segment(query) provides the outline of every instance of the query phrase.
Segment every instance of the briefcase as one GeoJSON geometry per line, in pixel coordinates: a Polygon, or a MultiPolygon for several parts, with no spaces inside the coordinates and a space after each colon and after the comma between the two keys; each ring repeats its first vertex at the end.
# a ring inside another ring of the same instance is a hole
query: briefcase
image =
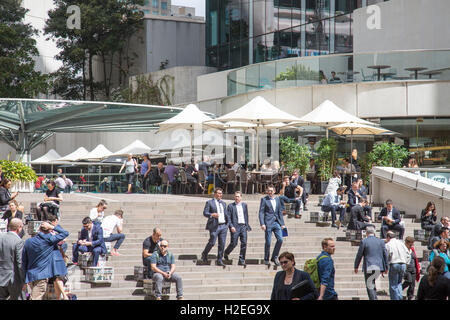
{"type": "Polygon", "coordinates": [[[298,298],[302,299],[305,296],[309,294],[315,290],[312,288],[311,287],[309,280],[304,280],[302,281],[291,288],[291,298],[298,298]]]}

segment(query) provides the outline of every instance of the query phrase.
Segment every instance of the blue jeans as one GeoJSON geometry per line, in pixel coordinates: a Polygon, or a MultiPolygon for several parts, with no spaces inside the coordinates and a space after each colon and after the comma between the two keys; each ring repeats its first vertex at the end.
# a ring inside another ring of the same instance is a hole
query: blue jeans
{"type": "Polygon", "coordinates": [[[402,300],[403,298],[402,292],[403,290],[402,286],[402,282],[404,275],[406,271],[406,264],[402,264],[397,263],[393,264],[390,264],[389,269],[389,286],[390,296],[391,300],[402,300]]]}
{"type": "Polygon", "coordinates": [[[115,245],[114,246],[115,249],[118,250],[123,242],[125,238],[125,235],[120,233],[116,234],[111,234],[108,238],[104,238],[104,242],[108,242],[117,241],[115,245]]]}
{"type": "Polygon", "coordinates": [[[288,198],[287,196],[283,195],[279,197],[284,207],[285,202],[286,203],[295,203],[295,215],[299,215],[301,203],[302,202],[301,198],[296,199],[294,198],[288,198]]]}
{"type": "Polygon", "coordinates": [[[98,262],[100,254],[104,253],[103,252],[102,247],[98,246],[94,248],[91,246],[83,246],[76,243],[76,244],[73,245],[73,256],[72,260],[74,263],[78,263],[78,259],[80,251],[82,253],[91,252],[93,256],[93,260],[92,265],[93,267],[97,267],[98,262]]]}
{"type": "Polygon", "coordinates": [[[283,242],[282,231],[281,227],[279,223],[275,222],[272,226],[266,226],[265,237],[265,242],[264,259],[265,261],[269,261],[270,249],[272,232],[274,233],[277,240],[272,255],[272,259],[277,258],[283,242]]]}

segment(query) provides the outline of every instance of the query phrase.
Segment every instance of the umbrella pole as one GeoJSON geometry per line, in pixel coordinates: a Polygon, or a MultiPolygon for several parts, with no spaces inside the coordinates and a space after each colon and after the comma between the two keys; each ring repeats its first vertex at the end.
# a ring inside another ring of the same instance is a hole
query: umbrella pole
{"type": "Polygon", "coordinates": [[[350,188],[353,181],[352,179],[353,179],[352,165],[353,161],[352,155],[353,143],[353,128],[351,131],[351,141],[350,156],[351,172],[351,176],[350,183],[351,181],[350,188]]]}
{"type": "Polygon", "coordinates": [[[258,126],[256,128],[256,170],[259,171],[259,141],[258,126]]]}
{"type": "Polygon", "coordinates": [[[193,137],[193,129],[190,129],[190,159],[189,163],[191,162],[193,154],[192,153],[193,137]]]}
{"type": "Polygon", "coordinates": [[[326,137],[327,141],[329,137],[329,132],[327,127],[326,129],[326,137]]]}

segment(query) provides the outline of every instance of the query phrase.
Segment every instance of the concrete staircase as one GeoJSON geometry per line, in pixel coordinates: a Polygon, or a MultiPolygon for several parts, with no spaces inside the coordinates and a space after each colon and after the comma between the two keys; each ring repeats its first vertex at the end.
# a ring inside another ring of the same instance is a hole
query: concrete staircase
{"type": "MultiPolygon", "coordinates": [[[[169,241],[169,250],[175,255],[177,268],[176,272],[182,275],[185,299],[199,300],[212,299],[269,299],[275,274],[282,269],[272,264],[269,268],[259,263],[263,259],[264,247],[264,232],[259,228],[258,213],[260,196],[243,196],[249,207],[250,223],[253,229],[248,235],[247,258],[249,263],[245,269],[238,265],[239,243],[230,256],[232,263],[224,268],[215,266],[215,255],[217,251],[217,243],[210,253],[211,265],[197,265],[197,261],[209,238],[209,232],[205,230],[206,219],[202,214],[206,198],[159,195],[151,195],[72,194],[64,196],[65,200],[61,206],[62,216],[60,225],[71,233],[66,242],[70,245],[67,254],[72,257],[71,243],[76,241],[78,232],[81,228],[81,221],[97,203],[99,199],[106,198],[109,203],[106,215],[110,215],[117,209],[124,209],[124,232],[127,237],[119,250],[122,255],[109,257],[107,265],[114,267],[114,281],[109,285],[93,285],[79,281],[83,276],[79,267],[71,268],[70,281],[73,291],[79,299],[88,299],[123,300],[127,299],[140,300],[145,298],[142,288],[142,284],[133,280],[134,266],[142,265],[142,241],[151,234],[153,228],[157,226],[162,230],[162,237],[169,241]]],[[[294,254],[297,268],[303,269],[304,262],[320,253],[322,239],[326,237],[345,237],[345,228],[318,227],[309,222],[309,212],[318,211],[318,196],[310,196],[308,207],[309,211],[303,212],[302,219],[284,218],[290,235],[284,239],[281,251],[289,251],[294,254]]],[[[333,257],[336,270],[335,287],[340,299],[368,299],[361,267],[359,274],[354,274],[353,269],[354,260],[358,247],[352,246],[350,242],[336,241],[336,251],[333,257]]],[[[406,230],[405,236],[413,236],[413,229],[420,229],[420,223],[413,222],[414,218],[405,218],[406,230]]],[[[377,290],[388,294],[388,279],[381,277],[377,284],[377,290]]],[[[28,195],[23,203],[27,209],[30,201],[41,201],[42,195],[28,195]]],[[[416,241],[416,251],[420,258],[424,248],[416,241]]],[[[175,299],[175,288],[173,283],[171,299],[175,299]]],[[[378,236],[381,224],[376,222],[378,236]]],[[[273,236],[271,250],[276,242],[273,236]]],[[[379,299],[390,298],[380,294],[379,299]]],[[[228,233],[227,245],[231,239],[228,233]]]]}

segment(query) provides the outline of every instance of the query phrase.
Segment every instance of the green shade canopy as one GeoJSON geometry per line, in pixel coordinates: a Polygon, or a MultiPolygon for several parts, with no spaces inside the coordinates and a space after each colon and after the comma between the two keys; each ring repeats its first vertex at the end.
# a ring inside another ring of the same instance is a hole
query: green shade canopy
{"type": "Polygon", "coordinates": [[[181,112],[184,108],[107,102],[93,101],[71,101],[57,100],[23,99],[0,98],[0,138],[16,150],[20,155],[29,154],[32,149],[50,137],[56,132],[75,132],[80,133],[105,131],[114,132],[122,131],[131,132],[142,132],[158,128],[156,124],[171,118],[181,112]]]}

